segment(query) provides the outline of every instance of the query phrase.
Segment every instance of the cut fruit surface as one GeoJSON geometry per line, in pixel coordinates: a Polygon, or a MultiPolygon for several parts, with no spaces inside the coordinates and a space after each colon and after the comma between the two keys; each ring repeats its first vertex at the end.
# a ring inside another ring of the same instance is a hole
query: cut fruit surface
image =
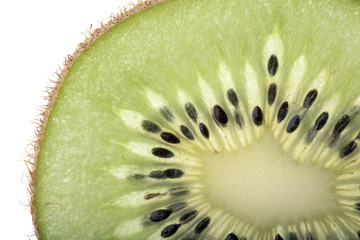
{"type": "Polygon", "coordinates": [[[72,65],[66,77],[59,79],[60,88],[51,97],[51,113],[45,116],[40,151],[36,159],[32,207],[38,235],[43,239],[148,239],[214,240],[255,239],[263,240],[284,239],[358,239],[360,232],[360,100],[360,3],[353,1],[308,1],[168,0],[134,15],[108,30],[85,50],[72,65]]]}

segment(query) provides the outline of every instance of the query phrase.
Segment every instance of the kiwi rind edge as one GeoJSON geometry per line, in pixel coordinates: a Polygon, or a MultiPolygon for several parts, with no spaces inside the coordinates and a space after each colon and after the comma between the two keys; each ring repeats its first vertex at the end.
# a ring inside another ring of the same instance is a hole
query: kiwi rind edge
{"type": "Polygon", "coordinates": [[[102,35],[114,26],[137,13],[167,0],[138,0],[137,4],[129,4],[121,9],[118,13],[110,15],[109,20],[105,23],[101,22],[99,27],[93,30],[91,25],[85,36],[84,42],[80,43],[72,54],[65,57],[62,68],[55,72],[56,76],[56,80],[51,80],[52,86],[47,87],[44,99],[46,103],[40,107],[40,112],[35,122],[36,125],[35,130],[35,135],[29,146],[29,150],[26,151],[26,158],[24,161],[28,170],[27,177],[28,183],[27,187],[28,197],[28,203],[30,207],[30,211],[34,228],[34,233],[38,240],[40,239],[40,235],[37,224],[35,210],[36,212],[34,201],[36,173],[37,160],[40,150],[40,144],[44,138],[44,134],[47,122],[53,106],[56,100],[58,92],[63,81],[66,77],[73,64],[80,55],[95,41],[102,35]]]}

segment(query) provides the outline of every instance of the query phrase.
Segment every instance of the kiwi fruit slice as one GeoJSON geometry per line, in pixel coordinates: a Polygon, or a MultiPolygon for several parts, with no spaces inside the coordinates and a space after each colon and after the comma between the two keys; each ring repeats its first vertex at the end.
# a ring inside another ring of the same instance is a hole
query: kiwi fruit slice
{"type": "Polygon", "coordinates": [[[306,1],[170,0],[165,2],[145,1],[117,16],[92,34],[67,61],[54,87],[49,94],[49,103],[45,109],[36,141],[31,183],[32,199],[31,206],[38,237],[42,239],[119,239],[158,240],[163,239],[200,240],[218,240],[253,239],[257,240],[304,239],[358,239],[360,235],[360,85],[360,3],[356,1],[333,0],[325,1],[306,1]]]}

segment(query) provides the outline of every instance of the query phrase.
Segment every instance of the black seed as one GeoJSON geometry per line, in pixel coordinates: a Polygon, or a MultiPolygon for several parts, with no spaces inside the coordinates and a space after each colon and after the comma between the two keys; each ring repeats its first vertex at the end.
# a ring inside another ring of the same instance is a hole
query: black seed
{"type": "Polygon", "coordinates": [[[354,141],[352,141],[342,149],[340,153],[340,157],[343,158],[349,155],[356,149],[357,145],[358,144],[354,141]]]}
{"type": "Polygon", "coordinates": [[[289,122],[287,126],[287,130],[286,128],[287,133],[293,133],[298,127],[300,123],[301,119],[299,115],[297,115],[293,117],[289,122]]]}
{"type": "Polygon", "coordinates": [[[164,171],[164,175],[168,178],[179,178],[183,176],[184,174],[184,172],[178,169],[167,169],[164,171]]]}
{"type": "Polygon", "coordinates": [[[238,107],[238,98],[236,93],[233,89],[229,89],[227,92],[227,95],[228,99],[234,107],[238,107]]]}
{"type": "Polygon", "coordinates": [[[160,132],[161,130],[161,128],[157,125],[151,122],[152,121],[144,120],[141,125],[144,130],[148,132],[153,133],[155,134],[160,132]]]}
{"type": "Polygon", "coordinates": [[[209,133],[208,129],[205,124],[201,123],[199,125],[199,129],[201,133],[205,138],[209,139],[209,133]]]}
{"type": "Polygon", "coordinates": [[[283,240],[283,237],[279,234],[278,234],[275,236],[275,240],[283,240]]]}
{"type": "Polygon", "coordinates": [[[285,118],[287,114],[288,110],[288,102],[284,102],[280,107],[278,112],[277,119],[278,123],[281,123],[285,118]]]}
{"type": "Polygon", "coordinates": [[[298,239],[296,234],[294,232],[290,232],[287,236],[287,240],[297,240],[298,239]]]}
{"type": "Polygon", "coordinates": [[[224,126],[225,125],[227,124],[228,120],[228,118],[225,112],[219,105],[215,105],[213,108],[213,113],[215,118],[220,124],[224,126]]]}
{"type": "Polygon", "coordinates": [[[173,134],[169,132],[162,132],[160,135],[161,138],[165,141],[169,143],[176,144],[180,143],[180,141],[178,137],[173,134]]]}
{"type": "Polygon", "coordinates": [[[198,234],[202,232],[207,228],[209,224],[211,219],[210,217],[206,217],[197,224],[194,230],[196,234],[198,234]]]}
{"type": "Polygon", "coordinates": [[[303,108],[307,108],[306,109],[310,108],[316,99],[318,95],[318,91],[315,89],[314,89],[310,91],[309,92],[306,96],[303,103],[303,108]]]}
{"type": "Polygon", "coordinates": [[[275,85],[274,83],[270,85],[268,91],[268,103],[270,106],[274,103],[276,96],[277,92],[277,88],[276,83],[275,85]]]}
{"type": "Polygon", "coordinates": [[[357,235],[360,240],[360,231],[358,229],[357,234],[357,235]]]}
{"type": "Polygon", "coordinates": [[[230,235],[229,233],[225,239],[226,240],[238,240],[238,238],[234,233],[230,233],[230,235]]]}
{"type": "Polygon", "coordinates": [[[236,124],[241,128],[242,128],[242,121],[240,115],[240,114],[235,111],[234,115],[236,124]]]}
{"type": "Polygon", "coordinates": [[[315,127],[314,125],[316,131],[318,131],[322,129],[324,127],[328,120],[329,116],[330,115],[326,112],[323,112],[317,119],[315,123],[315,127]]]}
{"type": "Polygon", "coordinates": [[[188,205],[184,202],[180,202],[173,204],[169,206],[168,205],[168,209],[174,212],[182,209],[186,207],[188,205]]]}
{"type": "Polygon", "coordinates": [[[180,228],[181,224],[174,224],[170,225],[166,227],[162,230],[161,235],[163,238],[167,238],[172,236],[176,233],[179,228],[180,228]]]}
{"type": "Polygon", "coordinates": [[[260,107],[256,106],[253,111],[252,116],[253,121],[256,126],[260,126],[262,124],[263,120],[263,115],[262,111],[260,107]]]}
{"type": "Polygon", "coordinates": [[[166,219],[171,215],[172,211],[165,209],[159,209],[161,210],[157,210],[151,213],[150,217],[150,221],[154,222],[158,222],[162,221],[166,219]]]}
{"type": "Polygon", "coordinates": [[[267,68],[270,75],[271,76],[275,76],[275,75],[277,71],[279,66],[278,60],[276,56],[277,55],[271,55],[270,59],[269,57],[267,68]]]}
{"type": "Polygon", "coordinates": [[[169,150],[164,148],[158,147],[157,148],[153,148],[152,150],[152,154],[158,157],[163,158],[170,158],[174,156],[174,154],[169,150]]]}
{"type": "Polygon", "coordinates": [[[344,115],[337,123],[334,128],[333,131],[333,136],[339,135],[346,127],[350,122],[350,116],[346,115],[344,115]]]}
{"type": "Polygon", "coordinates": [[[185,106],[186,111],[189,117],[196,123],[197,121],[197,115],[198,117],[196,109],[193,104],[189,103],[186,103],[185,106]]]}
{"type": "Polygon", "coordinates": [[[149,175],[150,178],[161,179],[165,179],[164,172],[162,171],[152,171],[149,175]]]}
{"type": "Polygon", "coordinates": [[[275,102],[277,88],[275,83],[272,83],[269,88],[268,93],[268,102],[270,106],[275,102]]]}
{"type": "Polygon", "coordinates": [[[162,107],[160,110],[161,113],[165,119],[171,122],[172,121],[174,117],[170,110],[168,110],[170,109],[166,107],[162,107]]]}
{"type": "Polygon", "coordinates": [[[180,217],[179,221],[181,224],[185,224],[191,221],[195,218],[196,218],[197,214],[197,212],[198,211],[194,210],[192,211],[191,211],[187,213],[180,217]]]}
{"type": "Polygon", "coordinates": [[[189,128],[183,125],[182,126],[181,124],[180,129],[184,136],[191,140],[194,140],[194,137],[189,128]]]}

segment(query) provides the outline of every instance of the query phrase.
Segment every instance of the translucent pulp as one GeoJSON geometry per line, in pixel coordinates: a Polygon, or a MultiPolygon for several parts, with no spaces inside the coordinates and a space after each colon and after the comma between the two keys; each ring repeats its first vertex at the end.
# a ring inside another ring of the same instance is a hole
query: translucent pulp
{"type": "Polygon", "coordinates": [[[214,206],[224,210],[243,220],[247,221],[255,227],[263,229],[275,226],[279,224],[293,224],[310,219],[314,220],[336,212],[340,211],[335,196],[335,176],[329,171],[310,164],[296,162],[290,154],[284,152],[269,132],[264,132],[262,137],[246,148],[241,147],[233,152],[222,152],[204,156],[204,181],[206,198],[210,200],[214,206]]]}

